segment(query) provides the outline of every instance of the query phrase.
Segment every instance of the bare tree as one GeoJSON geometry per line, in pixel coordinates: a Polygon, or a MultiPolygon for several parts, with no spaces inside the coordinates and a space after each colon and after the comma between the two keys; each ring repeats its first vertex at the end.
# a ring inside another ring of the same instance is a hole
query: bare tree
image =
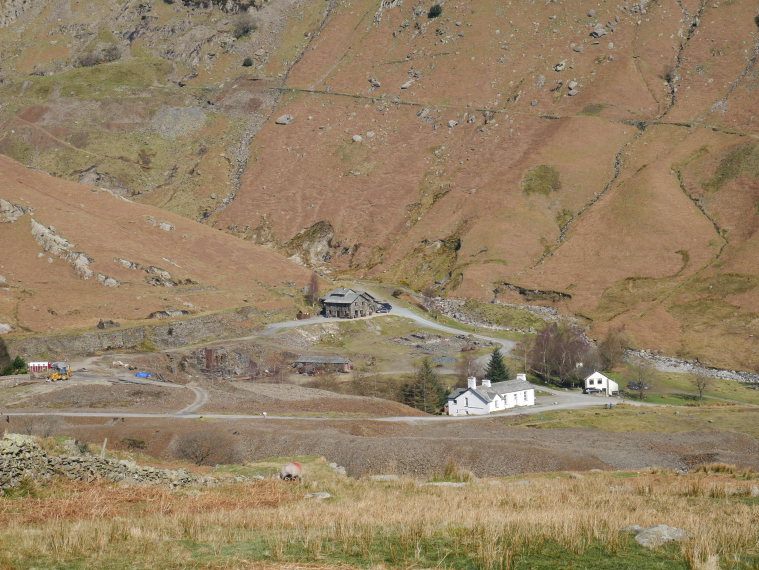
{"type": "Polygon", "coordinates": [[[646,392],[650,389],[653,382],[653,375],[654,369],[646,360],[638,358],[634,362],[631,372],[632,376],[632,380],[628,383],[628,387],[637,393],[640,400],[644,400],[646,392]]]}
{"type": "Polygon", "coordinates": [[[462,351],[456,366],[456,376],[457,378],[455,387],[467,387],[467,379],[472,376],[476,376],[481,375],[481,366],[478,364],[476,356],[469,352],[462,351]]]}
{"type": "Polygon", "coordinates": [[[308,303],[314,306],[318,304],[320,297],[319,275],[315,272],[312,272],[307,289],[306,299],[308,303]]]}
{"type": "Polygon", "coordinates": [[[530,354],[533,348],[533,340],[529,337],[522,337],[515,345],[511,351],[511,354],[515,356],[520,360],[521,366],[521,372],[526,374],[529,370],[529,360],[530,354]]]}
{"type": "Polygon", "coordinates": [[[605,370],[611,370],[616,366],[621,363],[624,356],[624,350],[632,345],[632,339],[623,326],[610,328],[603,339],[599,344],[598,350],[603,366],[605,370]]]}
{"type": "Polygon", "coordinates": [[[531,369],[547,381],[574,386],[579,378],[581,371],[578,364],[583,362],[591,349],[583,334],[577,327],[562,324],[552,323],[547,326],[536,336],[533,347],[529,356],[529,361],[531,369]]]}
{"type": "Polygon", "coordinates": [[[703,395],[706,389],[711,385],[712,379],[709,377],[696,373],[692,373],[694,374],[689,375],[689,379],[698,392],[699,396],[699,400],[703,400],[703,395]]]}
{"type": "Polygon", "coordinates": [[[209,431],[199,431],[182,434],[177,438],[174,448],[175,453],[178,458],[193,461],[196,465],[226,463],[233,461],[236,455],[230,438],[222,434],[209,431]]]}

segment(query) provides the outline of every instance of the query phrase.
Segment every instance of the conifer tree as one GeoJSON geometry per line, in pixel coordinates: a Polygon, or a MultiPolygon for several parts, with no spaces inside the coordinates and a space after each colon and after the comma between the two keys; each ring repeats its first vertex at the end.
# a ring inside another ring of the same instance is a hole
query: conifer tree
{"type": "Polygon", "coordinates": [[[432,414],[440,413],[446,401],[446,392],[431,365],[429,359],[425,359],[417,370],[414,380],[412,382],[405,384],[401,387],[401,399],[404,404],[432,414]]]}
{"type": "Polygon", "coordinates": [[[490,360],[485,371],[485,378],[489,379],[493,382],[500,382],[509,380],[510,376],[510,372],[505,364],[499,347],[492,352],[490,360]]]}

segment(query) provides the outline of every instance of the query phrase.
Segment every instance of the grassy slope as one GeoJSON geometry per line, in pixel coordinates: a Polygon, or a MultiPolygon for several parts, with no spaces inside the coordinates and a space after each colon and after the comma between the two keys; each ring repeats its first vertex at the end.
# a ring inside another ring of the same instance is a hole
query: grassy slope
{"type": "MultiPolygon", "coordinates": [[[[464,488],[421,487],[411,478],[387,483],[346,479],[335,474],[322,459],[303,457],[306,484],[302,486],[268,480],[201,490],[169,490],[152,487],[121,487],[105,484],[53,483],[43,488],[33,485],[0,500],[2,563],[10,567],[121,568],[127,563],[133,568],[222,567],[285,569],[295,562],[315,568],[420,567],[467,568],[555,568],[557,557],[569,568],[697,569],[701,561],[716,555],[723,568],[744,569],[757,562],[755,500],[748,496],[757,474],[720,466],[684,476],[663,472],[587,473],[581,479],[555,474],[476,482],[464,488]],[[635,524],[647,526],[664,523],[683,528],[693,534],[686,542],[649,551],[637,545],[620,527],[635,524]],[[324,490],[333,496],[326,500],[303,499],[305,493],[324,490]]],[[[217,468],[218,474],[269,474],[288,457],[250,464],[217,468]]],[[[455,466],[434,479],[459,479],[455,466]]]]}

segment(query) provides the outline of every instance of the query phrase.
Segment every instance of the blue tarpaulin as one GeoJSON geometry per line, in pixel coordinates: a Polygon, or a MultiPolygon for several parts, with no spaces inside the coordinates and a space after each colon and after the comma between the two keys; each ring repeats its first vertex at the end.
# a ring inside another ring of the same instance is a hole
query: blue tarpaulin
{"type": "Polygon", "coordinates": [[[141,372],[137,372],[135,375],[136,377],[141,378],[149,378],[153,375],[151,373],[141,372]]]}

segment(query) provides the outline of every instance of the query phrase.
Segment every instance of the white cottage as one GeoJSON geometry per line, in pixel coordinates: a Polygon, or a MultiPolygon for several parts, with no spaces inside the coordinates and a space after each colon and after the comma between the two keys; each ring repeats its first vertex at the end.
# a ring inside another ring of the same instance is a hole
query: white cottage
{"type": "Polygon", "coordinates": [[[605,393],[607,395],[617,395],[619,392],[619,388],[618,383],[599,372],[594,372],[585,379],[585,392],[589,389],[595,389],[605,393]]]}
{"type": "Polygon", "coordinates": [[[467,389],[457,389],[449,395],[447,403],[447,414],[452,416],[469,415],[482,415],[519,406],[530,406],[535,404],[535,389],[527,382],[525,374],[518,374],[516,379],[502,382],[494,383],[487,379],[483,379],[481,386],[477,387],[477,381],[475,377],[469,377],[467,389]]]}

